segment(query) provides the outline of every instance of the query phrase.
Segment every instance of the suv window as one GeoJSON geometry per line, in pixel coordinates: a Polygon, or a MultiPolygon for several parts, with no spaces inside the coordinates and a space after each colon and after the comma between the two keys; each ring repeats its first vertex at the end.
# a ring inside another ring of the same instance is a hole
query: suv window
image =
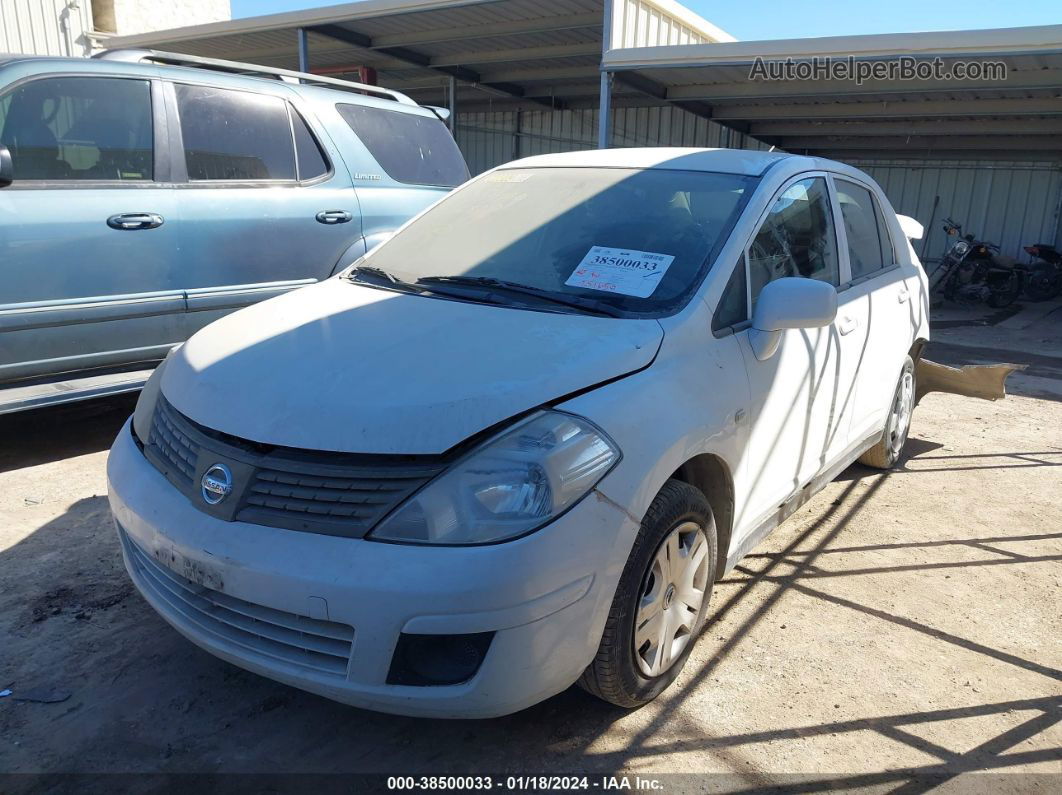
{"type": "Polygon", "coordinates": [[[297,176],[300,181],[310,180],[328,173],[329,165],[317,141],[302,116],[295,109],[290,109],[293,134],[295,142],[297,162],[297,176]]]}
{"type": "Polygon", "coordinates": [[[852,278],[856,279],[871,274],[892,264],[893,254],[883,216],[870,191],[860,185],[841,179],[835,179],[837,195],[845,226],[852,278]]]}
{"type": "Polygon", "coordinates": [[[177,84],[175,88],[189,180],[261,181],[266,180],[296,180],[296,162],[287,104],[281,98],[249,92],[211,87],[177,84]]]}
{"type": "Polygon", "coordinates": [[[749,276],[751,284],[751,296],[754,304],[762,288],[772,280],[784,277],[803,277],[822,280],[839,287],[838,252],[830,202],[825,179],[820,176],[799,181],[785,190],[775,203],[749,248],[749,276]]]}
{"type": "Polygon", "coordinates": [[[468,180],[469,172],[455,141],[447,128],[440,120],[403,112],[349,104],[337,104],[336,108],[340,115],[357,135],[387,174],[396,181],[413,184],[452,187],[468,180]]]}
{"type": "Polygon", "coordinates": [[[153,126],[149,80],[85,77],[35,79],[19,86],[0,99],[0,142],[11,151],[15,180],[63,180],[147,181],[153,179],[153,126]]]}

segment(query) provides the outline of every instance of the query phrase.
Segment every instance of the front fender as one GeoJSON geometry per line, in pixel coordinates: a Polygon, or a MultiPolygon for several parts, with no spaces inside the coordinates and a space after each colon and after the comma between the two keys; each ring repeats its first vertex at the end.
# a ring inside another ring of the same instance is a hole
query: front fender
{"type": "MultiPolygon", "coordinates": [[[[648,368],[566,401],[557,407],[588,418],[600,426],[618,445],[624,458],[596,489],[639,523],[662,486],[679,468],[696,456],[709,453],[722,458],[735,482],[739,482],[738,469],[747,436],[747,424],[735,422],[736,413],[749,405],[749,387],[741,352],[733,335],[717,339],[710,334],[706,313],[698,313],[680,328],[669,330],[656,359],[648,368]]],[[[617,539],[613,554],[625,561],[634,540],[634,535],[617,539]]]]}

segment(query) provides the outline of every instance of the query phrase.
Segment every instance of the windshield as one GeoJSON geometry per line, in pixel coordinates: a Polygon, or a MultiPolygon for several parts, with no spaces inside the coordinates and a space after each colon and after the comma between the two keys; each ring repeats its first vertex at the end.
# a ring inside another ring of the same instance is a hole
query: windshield
{"type": "Polygon", "coordinates": [[[501,169],[449,195],[359,262],[410,282],[427,277],[452,276],[497,279],[560,295],[595,299],[634,313],[658,313],[675,308],[696,289],[728,235],[754,187],[756,179],[738,175],[673,170],[570,168],[501,169]]]}

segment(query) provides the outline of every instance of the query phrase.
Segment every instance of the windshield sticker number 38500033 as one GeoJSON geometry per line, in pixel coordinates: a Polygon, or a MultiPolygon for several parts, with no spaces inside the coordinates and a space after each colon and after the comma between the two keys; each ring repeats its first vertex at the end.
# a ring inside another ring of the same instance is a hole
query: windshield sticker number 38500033
{"type": "Polygon", "coordinates": [[[648,297],[653,293],[674,259],[673,255],[597,246],[592,246],[564,284],[572,287],[617,293],[637,297],[648,297]]]}

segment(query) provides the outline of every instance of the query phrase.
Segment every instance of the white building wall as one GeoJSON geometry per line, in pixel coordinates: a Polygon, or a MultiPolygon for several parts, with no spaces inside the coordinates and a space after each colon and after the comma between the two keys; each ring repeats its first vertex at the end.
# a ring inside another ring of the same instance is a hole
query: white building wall
{"type": "Polygon", "coordinates": [[[93,0],[93,11],[98,29],[121,35],[129,35],[227,20],[231,19],[231,9],[229,0],[93,0]]]}
{"type": "Polygon", "coordinates": [[[91,27],[90,0],[0,0],[0,53],[12,53],[63,56],[85,56],[91,53],[91,43],[87,35],[91,27]]]}

